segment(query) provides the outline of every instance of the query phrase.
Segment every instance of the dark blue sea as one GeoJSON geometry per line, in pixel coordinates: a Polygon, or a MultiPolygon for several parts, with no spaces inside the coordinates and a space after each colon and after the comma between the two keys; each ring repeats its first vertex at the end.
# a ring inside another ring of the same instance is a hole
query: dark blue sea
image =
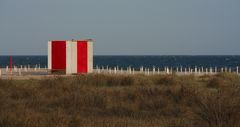
{"type": "MultiPolygon", "coordinates": [[[[236,66],[240,66],[240,56],[94,56],[94,66],[107,66],[112,67],[117,66],[125,68],[130,66],[136,68],[138,68],[142,66],[151,68],[153,66],[161,68],[168,67],[174,67],[172,68],[181,67],[196,67],[194,66],[201,67],[228,67],[235,68],[236,66]]],[[[13,64],[17,66],[24,65],[30,65],[35,66],[36,64],[40,64],[42,68],[43,67],[47,67],[47,56],[13,56],[13,64]]],[[[10,56],[0,56],[0,67],[4,67],[9,64],[10,58],[10,56]]]]}

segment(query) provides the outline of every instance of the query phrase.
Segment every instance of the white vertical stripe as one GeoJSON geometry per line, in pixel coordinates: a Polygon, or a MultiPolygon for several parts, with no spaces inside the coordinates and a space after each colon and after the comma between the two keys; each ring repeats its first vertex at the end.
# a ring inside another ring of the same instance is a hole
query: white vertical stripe
{"type": "Polygon", "coordinates": [[[71,70],[73,74],[76,74],[77,72],[77,42],[75,41],[73,42],[72,43],[72,57],[71,55],[72,59],[72,66],[71,69],[73,70],[71,70]]]}
{"type": "Polygon", "coordinates": [[[48,41],[48,69],[52,69],[52,42],[50,41],[48,41]]]}
{"type": "Polygon", "coordinates": [[[93,71],[93,42],[89,41],[87,44],[88,50],[88,73],[92,73],[93,71]]]}
{"type": "Polygon", "coordinates": [[[66,74],[72,74],[72,70],[71,68],[72,62],[72,48],[71,41],[67,41],[66,44],[66,74]]]}

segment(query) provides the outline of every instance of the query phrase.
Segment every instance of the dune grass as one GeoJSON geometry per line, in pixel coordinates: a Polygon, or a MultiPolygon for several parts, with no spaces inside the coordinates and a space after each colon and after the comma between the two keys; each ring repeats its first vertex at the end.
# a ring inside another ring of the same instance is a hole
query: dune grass
{"type": "Polygon", "coordinates": [[[213,76],[203,76],[199,77],[191,76],[161,75],[150,76],[140,75],[129,75],[131,76],[94,74],[63,78],[57,76],[53,78],[47,78],[39,80],[34,79],[28,80],[0,80],[0,127],[240,127],[240,77],[233,74],[224,73],[213,76]]]}

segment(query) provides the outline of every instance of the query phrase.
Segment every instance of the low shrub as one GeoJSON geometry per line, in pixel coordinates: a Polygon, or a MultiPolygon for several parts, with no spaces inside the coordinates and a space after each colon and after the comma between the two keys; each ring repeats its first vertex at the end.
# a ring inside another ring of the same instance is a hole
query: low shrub
{"type": "Polygon", "coordinates": [[[239,75],[220,74],[215,76],[202,77],[167,75],[154,75],[150,76],[140,75],[117,75],[91,74],[89,75],[82,75],[66,77],[57,76],[52,78],[24,80],[8,80],[0,79],[0,127],[50,127],[54,126],[75,127],[104,127],[108,126],[119,127],[157,127],[161,126],[168,127],[229,127],[239,127],[240,101],[240,94],[239,75]]]}

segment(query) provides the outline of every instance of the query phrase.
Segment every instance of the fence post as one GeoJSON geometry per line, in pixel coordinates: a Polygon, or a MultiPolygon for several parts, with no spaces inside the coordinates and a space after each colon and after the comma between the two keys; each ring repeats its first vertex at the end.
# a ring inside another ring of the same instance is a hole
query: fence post
{"type": "Polygon", "coordinates": [[[143,71],[143,67],[141,65],[140,69],[140,73],[144,72],[143,71]]]}
{"type": "Polygon", "coordinates": [[[117,69],[118,68],[114,67],[114,74],[117,74],[117,69]]]}
{"type": "Polygon", "coordinates": [[[212,74],[213,70],[211,66],[210,69],[210,74],[212,74]]]}
{"type": "Polygon", "coordinates": [[[166,73],[169,74],[169,68],[167,66],[166,71],[166,73]]]}
{"type": "Polygon", "coordinates": [[[6,66],[6,72],[8,72],[8,66],[6,66]]]}
{"type": "Polygon", "coordinates": [[[13,70],[15,71],[13,72],[17,72],[17,68],[18,69],[15,65],[13,70]]]}
{"type": "Polygon", "coordinates": [[[238,75],[239,71],[239,67],[237,65],[237,71],[236,71],[238,75]]]}
{"type": "Polygon", "coordinates": [[[153,69],[153,75],[155,75],[155,71],[156,71],[154,66],[153,69]]]}
{"type": "Polygon", "coordinates": [[[36,63],[34,70],[35,71],[37,71],[37,65],[36,63]]]}
{"type": "Polygon", "coordinates": [[[194,73],[197,74],[198,72],[198,70],[196,66],[195,67],[194,73]]]}
{"type": "Polygon", "coordinates": [[[226,66],[225,68],[225,72],[228,72],[228,68],[226,66]]]}
{"type": "Polygon", "coordinates": [[[27,70],[27,66],[25,64],[24,68],[25,72],[29,71],[27,70]]]}
{"type": "Polygon", "coordinates": [[[21,69],[18,69],[19,75],[20,77],[21,75],[21,69]]]}

